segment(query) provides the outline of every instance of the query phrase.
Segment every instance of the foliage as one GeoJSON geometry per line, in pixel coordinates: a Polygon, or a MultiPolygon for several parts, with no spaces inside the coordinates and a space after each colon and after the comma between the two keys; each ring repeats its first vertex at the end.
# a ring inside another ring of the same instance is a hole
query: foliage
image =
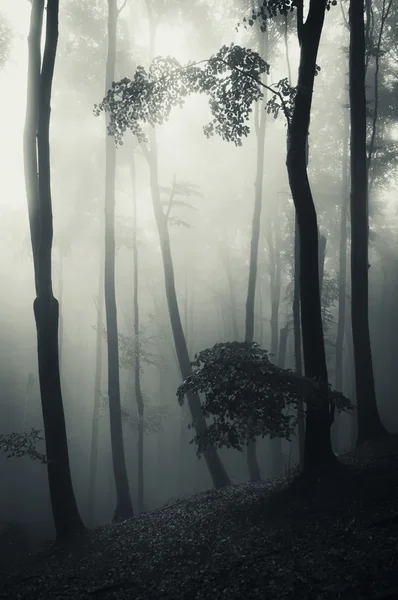
{"type": "MultiPolygon", "coordinates": [[[[196,369],[177,390],[178,401],[182,405],[186,393],[201,393],[206,396],[201,408],[205,417],[212,417],[213,421],[205,432],[196,435],[193,440],[198,446],[197,451],[200,456],[209,444],[213,444],[220,447],[234,448],[242,452],[242,445],[250,438],[269,436],[290,439],[296,425],[299,400],[303,399],[306,403],[319,401],[320,394],[325,393],[317,382],[297,375],[289,370],[282,369],[270,362],[268,353],[256,343],[227,342],[218,344],[195,355],[192,365],[196,369]]],[[[328,391],[329,401],[335,405],[338,410],[349,410],[352,406],[349,400],[329,387],[328,391]]]]}
{"type": "Polygon", "coordinates": [[[204,132],[207,137],[217,134],[227,141],[232,141],[239,147],[242,143],[242,138],[248,135],[250,131],[248,123],[253,103],[264,98],[265,89],[274,94],[266,105],[266,109],[276,117],[281,109],[289,122],[295,90],[290,87],[285,79],[272,88],[262,83],[261,76],[269,72],[269,65],[257,52],[232,44],[223,47],[207,60],[182,66],[176,59],[169,57],[156,57],[147,71],[142,65],[137,67],[133,79],[126,78],[112,83],[112,87],[100,104],[94,106],[94,114],[98,116],[103,111],[109,112],[110,118],[107,132],[115,138],[116,145],[123,145],[123,137],[126,131],[131,130],[141,143],[147,141],[142,124],[159,125],[167,121],[173,107],[178,106],[182,107],[187,97],[192,93],[207,94],[209,98],[209,105],[213,118],[211,122],[204,126],[204,132]]]}
{"type": "MultiPolygon", "coordinates": [[[[292,12],[299,7],[302,9],[303,5],[303,0],[264,0],[259,7],[252,10],[252,15],[248,18],[244,18],[243,22],[251,27],[257,19],[261,27],[261,32],[266,30],[268,20],[280,16],[287,16],[289,12],[292,12]]],[[[337,6],[337,0],[323,0],[326,5],[326,9],[330,10],[331,6],[337,6]]]]}
{"type": "Polygon", "coordinates": [[[22,433],[13,432],[5,434],[0,434],[0,450],[6,453],[6,458],[19,458],[27,456],[33,460],[38,460],[41,464],[46,464],[49,462],[46,457],[46,455],[38,451],[36,445],[44,439],[40,430],[39,430],[33,428],[22,433]]]}

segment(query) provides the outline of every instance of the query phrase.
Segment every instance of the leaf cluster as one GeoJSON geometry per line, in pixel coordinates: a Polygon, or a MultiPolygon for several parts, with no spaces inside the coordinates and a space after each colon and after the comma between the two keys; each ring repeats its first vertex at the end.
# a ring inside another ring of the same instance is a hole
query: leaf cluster
{"type": "Polygon", "coordinates": [[[28,431],[25,431],[21,433],[15,432],[4,434],[0,434],[0,450],[6,453],[6,459],[28,457],[33,460],[37,460],[43,464],[48,464],[48,460],[45,454],[42,453],[37,450],[37,444],[43,440],[42,431],[33,428],[28,431]]]}
{"type": "Polygon", "coordinates": [[[191,62],[184,66],[172,57],[156,57],[147,71],[142,65],[137,67],[133,79],[126,78],[112,83],[112,87],[100,104],[94,106],[94,113],[97,117],[103,110],[109,113],[108,133],[113,136],[117,145],[123,145],[123,136],[129,129],[140,142],[148,142],[143,127],[146,123],[153,126],[164,124],[168,119],[172,108],[177,106],[182,107],[187,97],[192,93],[207,94],[209,101],[209,105],[213,118],[204,128],[204,132],[207,137],[217,134],[227,141],[231,141],[240,147],[243,138],[249,134],[250,130],[248,123],[253,103],[263,99],[265,90],[269,90],[274,94],[267,106],[268,112],[272,112],[276,117],[281,107],[288,119],[290,109],[287,103],[292,103],[296,90],[290,87],[286,79],[278,83],[275,89],[263,84],[261,79],[264,74],[269,72],[269,65],[256,51],[232,44],[223,47],[207,60],[196,63],[191,62]]]}
{"type": "MultiPolygon", "coordinates": [[[[205,399],[201,406],[204,417],[212,417],[213,421],[204,432],[197,433],[193,440],[197,445],[197,452],[200,456],[209,445],[232,448],[242,451],[242,447],[250,439],[261,436],[280,437],[290,440],[296,425],[300,401],[319,403],[323,393],[321,385],[311,379],[297,376],[293,371],[282,369],[270,362],[268,352],[255,343],[227,342],[217,344],[196,354],[192,364],[194,371],[179,387],[177,391],[178,402],[182,405],[186,394],[204,394],[205,399]]],[[[334,403],[338,410],[350,410],[351,402],[341,394],[328,388],[329,402],[334,403]]]]}

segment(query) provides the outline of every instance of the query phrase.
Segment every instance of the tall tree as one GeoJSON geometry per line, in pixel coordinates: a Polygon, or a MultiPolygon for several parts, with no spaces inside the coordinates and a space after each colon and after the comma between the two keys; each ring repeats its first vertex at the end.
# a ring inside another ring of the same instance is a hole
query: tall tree
{"type": "MultiPolygon", "coordinates": [[[[255,297],[257,281],[258,259],[258,252],[260,233],[260,226],[262,205],[264,170],[264,152],[266,121],[266,112],[262,101],[256,104],[256,117],[255,121],[256,141],[256,166],[255,195],[253,208],[252,227],[250,250],[248,282],[246,305],[245,324],[245,342],[252,343],[254,340],[254,325],[255,297]]],[[[247,462],[251,482],[259,481],[261,477],[260,469],[256,454],[256,440],[249,440],[247,446],[247,462]]],[[[263,59],[268,47],[268,27],[263,36],[258,29],[259,48],[259,52],[263,59]]]]}
{"type": "MultiPolygon", "coordinates": [[[[149,169],[151,195],[154,214],[159,236],[163,263],[166,295],[171,325],[179,367],[184,381],[192,372],[190,359],[183,329],[176,291],[173,263],[168,226],[168,215],[164,213],[161,201],[158,174],[158,156],[155,129],[150,127],[150,147],[142,145],[149,169]]],[[[230,481],[227,473],[215,447],[209,446],[204,455],[214,486],[218,488],[229,485],[230,481]]],[[[188,402],[195,429],[199,432],[203,432],[206,428],[206,421],[202,412],[200,399],[198,394],[188,394],[188,402]]],[[[155,45],[156,23],[151,0],[147,0],[146,4],[150,31],[150,54],[153,59],[155,45]]]]}
{"type": "MultiPolygon", "coordinates": [[[[117,313],[115,285],[115,187],[116,165],[116,149],[111,137],[106,134],[105,179],[105,266],[104,289],[107,336],[108,358],[108,389],[112,459],[116,491],[116,505],[114,513],[114,520],[124,519],[133,516],[133,511],[129,488],[125,457],[121,412],[119,359],[117,313]]],[[[107,24],[108,44],[106,63],[105,88],[105,93],[111,88],[115,73],[117,20],[118,16],[117,0],[108,0],[108,20],[107,24]]],[[[106,125],[108,125],[108,116],[106,116],[106,125]]]]}
{"type": "Polygon", "coordinates": [[[28,65],[27,105],[24,135],[24,166],[35,277],[36,297],[33,305],[37,331],[39,379],[45,436],[48,475],[51,503],[57,537],[61,538],[70,533],[84,528],[77,506],[71,478],[63,403],[60,378],[58,344],[59,306],[52,289],[52,250],[53,234],[49,135],[52,85],[58,38],[58,24],[59,0],[48,0],[46,14],[46,31],[44,53],[41,61],[41,41],[44,7],[44,0],[33,0],[28,41],[29,52],[28,65]]]}
{"type": "MultiPolygon", "coordinates": [[[[327,393],[328,379],[322,322],[318,256],[318,228],[317,217],[307,171],[308,153],[308,136],[315,76],[317,71],[316,61],[325,17],[326,6],[331,3],[327,0],[310,0],[307,16],[304,21],[304,0],[297,0],[294,4],[296,8],[298,41],[300,46],[300,56],[297,87],[293,108],[288,129],[287,148],[287,166],[289,181],[296,212],[300,252],[300,286],[301,318],[305,375],[319,380],[322,384],[317,401],[307,404],[303,465],[304,472],[309,476],[317,475],[337,462],[331,448],[330,427],[333,420],[333,411],[330,405],[327,393]]],[[[290,2],[276,0],[272,2],[265,2],[260,10],[260,15],[265,21],[278,10],[283,14],[294,5],[290,2]]]]}
{"type": "Polygon", "coordinates": [[[96,335],[95,364],[94,387],[94,398],[91,437],[90,460],[88,490],[88,517],[90,526],[94,526],[95,520],[95,495],[97,479],[98,455],[99,427],[101,394],[102,372],[102,338],[104,298],[104,266],[101,253],[98,296],[95,303],[97,312],[96,335]]]}
{"type": "Polygon", "coordinates": [[[132,235],[133,257],[133,302],[134,324],[134,387],[138,413],[138,440],[137,444],[138,478],[138,512],[141,513],[144,509],[144,400],[141,387],[140,344],[140,320],[138,290],[139,280],[139,273],[137,237],[137,205],[136,174],[134,154],[132,155],[130,164],[131,170],[133,207],[133,228],[132,235]]]}
{"type": "Polygon", "coordinates": [[[349,85],[351,136],[350,140],[351,188],[350,208],[351,212],[351,313],[357,405],[358,429],[357,443],[361,443],[371,438],[379,436],[386,431],[381,422],[377,407],[369,327],[368,271],[369,267],[368,256],[369,225],[368,220],[368,176],[366,127],[365,58],[365,35],[364,0],[351,0],[349,10],[350,43],[349,52],[349,85]]]}

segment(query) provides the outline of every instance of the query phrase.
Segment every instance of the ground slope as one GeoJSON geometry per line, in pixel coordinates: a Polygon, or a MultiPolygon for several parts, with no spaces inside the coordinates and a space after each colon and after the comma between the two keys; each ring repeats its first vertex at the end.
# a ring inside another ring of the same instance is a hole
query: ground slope
{"type": "Polygon", "coordinates": [[[298,598],[303,599],[347,599],[398,598],[398,436],[394,435],[371,446],[366,446],[341,458],[347,468],[332,480],[318,485],[308,492],[285,486],[281,480],[235,486],[219,491],[206,492],[137,518],[91,532],[70,547],[55,548],[2,575],[0,585],[0,598],[35,600],[85,599],[90,600],[120,599],[139,600],[214,600],[298,598]]]}

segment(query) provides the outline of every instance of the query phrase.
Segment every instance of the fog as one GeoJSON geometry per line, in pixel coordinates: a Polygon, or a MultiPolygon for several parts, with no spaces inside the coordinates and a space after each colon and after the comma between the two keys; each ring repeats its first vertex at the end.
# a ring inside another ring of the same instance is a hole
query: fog
{"type": "MultiPolygon", "coordinates": [[[[61,379],[73,484],[82,520],[97,526],[111,521],[115,503],[107,396],[107,339],[102,337],[101,404],[94,513],[89,515],[88,492],[96,368],[97,308],[101,290],[103,239],[105,136],[104,114],[95,117],[92,108],[104,98],[107,5],[104,0],[69,0],[60,3],[59,38],[53,87],[50,135],[54,237],[53,258],[53,288],[60,305],[59,343],[61,379]]],[[[251,132],[239,147],[216,136],[206,138],[202,129],[211,118],[207,97],[192,95],[181,109],[173,108],[168,122],[156,127],[160,187],[165,206],[174,180],[187,192],[171,210],[169,228],[178,302],[190,356],[221,341],[243,341],[256,170],[256,139],[253,114],[249,122],[251,132]]],[[[144,436],[144,510],[153,510],[172,500],[213,487],[204,459],[196,458],[187,406],[179,407],[175,393],[181,381],[167,306],[160,243],[153,212],[147,161],[131,133],[127,133],[122,147],[117,150],[116,188],[116,291],[119,334],[133,340],[133,258],[131,236],[133,222],[131,156],[134,152],[138,230],[139,296],[141,347],[141,385],[147,414],[158,424],[144,436]]],[[[1,71],[0,154],[0,282],[0,434],[43,427],[38,373],[36,329],[32,305],[35,297],[34,276],[24,178],[23,137],[25,113],[30,2],[0,0],[1,15],[8,21],[13,35],[8,59],[1,71]]],[[[337,334],[340,215],[343,191],[342,166],[346,85],[348,35],[339,7],[328,12],[320,47],[309,138],[309,174],[320,230],[326,236],[324,326],[330,383],[335,385],[335,343],[337,334]]],[[[286,127],[283,117],[267,116],[266,126],[262,206],[255,309],[255,341],[274,354],[270,360],[278,361],[278,340],[272,340],[272,301],[275,259],[281,264],[280,299],[277,309],[277,333],[289,327],[284,368],[295,369],[292,311],[294,227],[294,211],[286,168],[286,127]]],[[[375,162],[376,175],[370,188],[369,313],[378,408],[383,423],[390,432],[398,429],[396,364],[398,356],[396,296],[398,283],[396,253],[398,216],[396,155],[375,162]]],[[[155,54],[174,57],[182,63],[204,60],[225,44],[235,43],[257,50],[255,28],[235,27],[244,14],[244,3],[209,3],[197,4],[210,14],[205,26],[198,16],[183,10],[169,11],[157,28],[155,54]]],[[[0,454],[0,522],[20,522],[45,538],[54,535],[46,466],[27,457],[13,459],[0,454]]],[[[145,3],[128,2],[119,17],[115,80],[133,76],[130,65],[149,65],[149,34],[145,3]]],[[[290,442],[258,439],[257,452],[262,478],[282,476],[299,461],[297,437],[290,442]]],[[[137,423],[123,420],[125,451],[133,507],[137,507],[137,423]]],[[[284,38],[274,32],[266,60],[271,64],[269,83],[288,76],[284,38]]],[[[234,484],[249,480],[245,452],[222,449],[219,454],[234,484]]],[[[133,365],[120,363],[121,406],[137,417],[133,365]]],[[[356,436],[355,414],[339,415],[339,434],[332,440],[336,454],[354,447],[356,436]]],[[[351,332],[348,316],[344,344],[343,393],[355,402],[351,332]]],[[[397,130],[393,118],[380,117],[379,137],[395,144],[397,130]]],[[[296,80],[299,56],[297,38],[290,33],[288,43],[292,78],[296,80]]],[[[382,60],[387,90],[392,58],[388,53],[382,60]]],[[[369,103],[373,101],[372,72],[369,76],[369,103]]],[[[348,256],[347,295],[350,299],[348,256]]]]}

